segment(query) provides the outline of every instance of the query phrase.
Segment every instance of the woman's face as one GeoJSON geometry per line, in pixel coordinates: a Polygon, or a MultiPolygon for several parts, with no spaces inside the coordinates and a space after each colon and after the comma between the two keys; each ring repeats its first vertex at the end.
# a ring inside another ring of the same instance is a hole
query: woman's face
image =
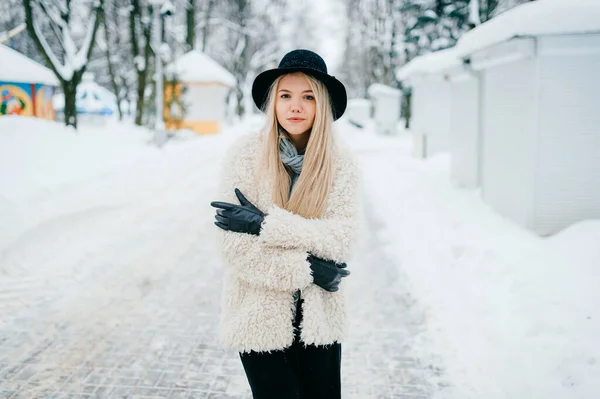
{"type": "Polygon", "coordinates": [[[314,122],[316,109],[316,102],[308,81],[305,77],[298,73],[294,73],[283,76],[279,83],[277,89],[277,94],[275,104],[277,120],[282,127],[291,135],[297,135],[302,134],[310,130],[314,122]]]}

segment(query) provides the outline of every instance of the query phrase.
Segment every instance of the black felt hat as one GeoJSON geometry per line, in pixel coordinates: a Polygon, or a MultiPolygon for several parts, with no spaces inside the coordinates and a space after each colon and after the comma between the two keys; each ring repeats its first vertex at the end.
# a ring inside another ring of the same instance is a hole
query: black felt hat
{"type": "Polygon", "coordinates": [[[314,77],[324,83],[327,88],[330,95],[334,121],[339,119],[345,111],[347,104],[347,96],[345,88],[343,84],[333,76],[327,74],[327,67],[323,59],[317,54],[309,50],[298,49],[290,52],[285,55],[280,62],[278,68],[265,71],[259,74],[255,79],[253,83],[252,92],[253,99],[257,107],[263,111],[268,95],[269,89],[277,77],[287,74],[297,72],[302,72],[314,77]]]}

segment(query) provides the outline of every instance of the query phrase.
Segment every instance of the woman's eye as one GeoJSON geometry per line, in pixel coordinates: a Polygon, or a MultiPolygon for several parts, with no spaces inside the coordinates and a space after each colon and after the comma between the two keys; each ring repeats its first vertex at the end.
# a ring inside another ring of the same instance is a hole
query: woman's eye
{"type": "Polygon", "coordinates": [[[289,98],[290,97],[289,94],[283,94],[279,97],[282,98],[289,98]]]}
{"type": "Polygon", "coordinates": [[[314,97],[310,95],[306,95],[308,96],[305,96],[305,99],[310,101],[314,100],[314,97]]]}

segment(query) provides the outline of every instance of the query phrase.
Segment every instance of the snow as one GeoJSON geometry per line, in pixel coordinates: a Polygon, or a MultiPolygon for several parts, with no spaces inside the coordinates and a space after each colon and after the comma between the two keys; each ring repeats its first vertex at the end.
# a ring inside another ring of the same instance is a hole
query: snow
{"type": "Polygon", "coordinates": [[[4,32],[0,32],[0,44],[5,42],[9,40],[11,38],[22,32],[26,29],[26,23],[21,23],[21,24],[9,30],[4,32]]]}
{"type": "Polygon", "coordinates": [[[146,67],[146,65],[144,57],[140,55],[139,55],[134,58],[134,63],[138,71],[144,71],[146,67]]]}
{"type": "MultiPolygon", "coordinates": [[[[432,351],[442,355],[443,364],[439,365],[452,385],[453,399],[561,398],[596,399],[600,393],[600,346],[596,345],[600,330],[600,268],[600,220],[583,221],[550,238],[539,238],[499,215],[482,202],[478,191],[454,189],[449,178],[450,157],[444,153],[425,161],[411,158],[411,134],[396,137],[375,135],[371,128],[356,129],[342,121],[335,123],[341,137],[356,153],[363,175],[365,203],[384,225],[373,233],[406,276],[411,298],[426,309],[425,324],[434,344],[415,347],[426,358],[432,351]]],[[[169,141],[161,150],[149,144],[151,133],[145,129],[116,122],[101,129],[85,126],[76,131],[51,121],[8,116],[0,118],[0,250],[2,261],[0,288],[17,282],[23,273],[54,283],[54,275],[70,276],[78,281],[91,273],[85,260],[99,248],[113,251],[115,256],[129,259],[136,250],[123,232],[128,223],[142,223],[147,234],[166,225],[160,211],[167,198],[171,204],[197,201],[186,190],[213,192],[219,183],[215,168],[225,148],[242,132],[257,128],[257,120],[229,128],[223,135],[169,141]],[[111,233],[123,239],[122,246],[102,246],[111,233]]],[[[195,209],[208,215],[208,204],[195,204],[195,209]]],[[[187,232],[172,231],[173,236],[191,239],[187,232]]],[[[29,299],[23,297],[12,306],[25,306],[29,299]]],[[[213,229],[211,219],[200,229],[213,229]]],[[[169,249],[167,245],[160,249],[164,259],[169,249]]],[[[353,268],[377,266],[355,264],[353,268]]]]}
{"type": "Polygon", "coordinates": [[[36,62],[24,55],[14,50],[7,46],[0,44],[0,58],[2,62],[0,65],[0,81],[9,82],[32,83],[46,84],[52,86],[59,86],[60,84],[53,72],[48,68],[36,62]]]}
{"type": "Polygon", "coordinates": [[[167,0],[162,5],[160,9],[160,14],[163,15],[171,15],[174,13],[175,9],[173,3],[167,0]]]}
{"type": "Polygon", "coordinates": [[[126,162],[134,162],[141,150],[148,151],[146,144],[151,137],[149,132],[145,129],[130,125],[113,122],[103,127],[86,126],[80,133],[60,123],[36,118],[13,116],[3,116],[0,120],[0,169],[5,172],[0,175],[0,203],[15,203],[31,197],[49,196],[56,191],[77,183],[95,178],[126,162]],[[7,173],[12,170],[19,173],[7,173]]]}
{"type": "Polygon", "coordinates": [[[437,74],[457,66],[461,65],[461,59],[459,58],[455,48],[451,48],[430,53],[417,57],[398,70],[396,74],[397,78],[402,81],[407,80],[417,75],[437,74]]]}
{"type": "Polygon", "coordinates": [[[179,58],[171,64],[166,69],[167,74],[171,74],[175,73],[175,77],[181,82],[214,83],[220,83],[232,87],[236,85],[236,79],[232,74],[207,55],[197,50],[192,50],[179,58]]]}
{"type": "Polygon", "coordinates": [[[382,84],[376,83],[369,86],[368,91],[369,96],[373,97],[382,96],[390,96],[397,97],[401,96],[401,92],[399,89],[388,86],[382,84]]]}
{"type": "Polygon", "coordinates": [[[600,32],[600,2],[596,0],[539,0],[532,2],[526,3],[507,11],[466,33],[459,40],[456,47],[459,56],[465,56],[515,37],[524,36],[558,35],[567,34],[578,34],[596,32],[600,32]]]}
{"type": "Polygon", "coordinates": [[[479,0],[470,0],[469,5],[469,23],[473,24],[474,25],[479,25],[481,24],[480,15],[479,4],[479,0]]]}

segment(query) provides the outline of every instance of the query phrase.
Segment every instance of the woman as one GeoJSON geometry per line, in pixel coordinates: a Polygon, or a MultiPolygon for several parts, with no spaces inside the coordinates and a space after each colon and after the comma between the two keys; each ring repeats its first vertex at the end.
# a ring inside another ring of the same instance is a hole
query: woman
{"type": "Polygon", "coordinates": [[[238,351],[255,399],[322,398],[333,399],[341,397],[340,378],[341,344],[346,326],[346,315],[341,280],[349,274],[345,265],[357,235],[359,216],[358,171],[350,154],[335,141],[332,132],[332,122],[342,116],[346,107],[346,92],[342,83],[327,73],[326,65],[320,56],[308,50],[294,50],[283,57],[278,68],[266,71],[257,76],[253,85],[253,98],[257,106],[266,113],[266,127],[262,133],[240,138],[226,157],[221,195],[226,202],[211,202],[217,209],[215,224],[223,230],[223,253],[227,269],[224,283],[220,338],[225,345],[238,351]]]}

